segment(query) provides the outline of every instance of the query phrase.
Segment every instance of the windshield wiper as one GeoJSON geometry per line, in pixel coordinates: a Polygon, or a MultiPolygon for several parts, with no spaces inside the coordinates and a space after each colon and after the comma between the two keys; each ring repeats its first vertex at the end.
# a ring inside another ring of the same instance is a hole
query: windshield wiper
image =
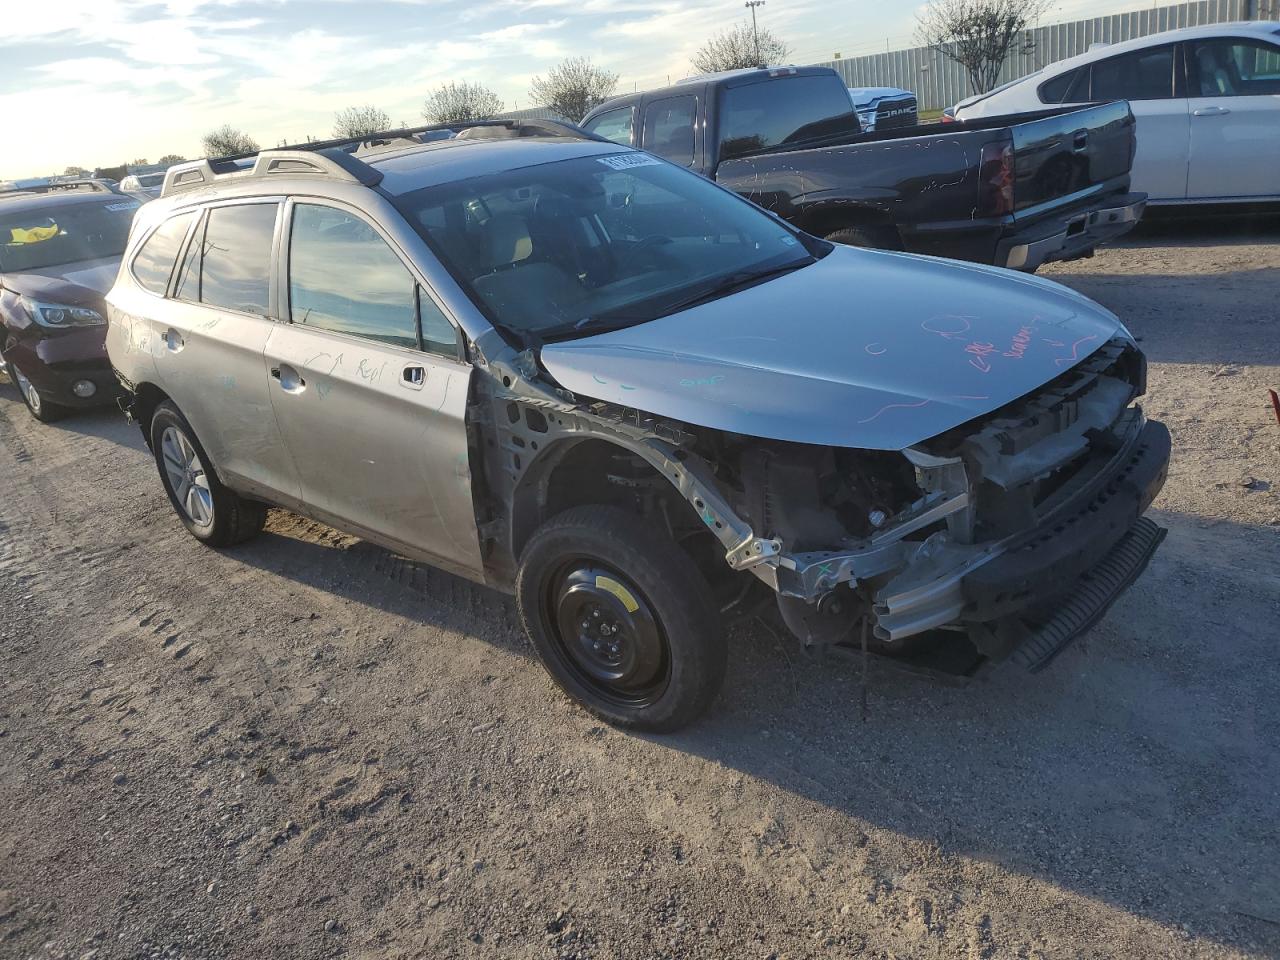
{"type": "Polygon", "coordinates": [[[679,312],[728,295],[742,289],[809,265],[816,262],[816,258],[809,256],[799,260],[771,268],[735,272],[721,278],[709,287],[665,307],[662,313],[656,316],[664,316],[679,312]]]}

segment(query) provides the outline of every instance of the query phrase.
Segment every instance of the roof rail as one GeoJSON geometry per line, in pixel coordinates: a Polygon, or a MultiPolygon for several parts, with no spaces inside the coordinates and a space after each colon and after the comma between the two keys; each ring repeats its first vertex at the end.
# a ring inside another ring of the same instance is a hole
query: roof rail
{"type": "Polygon", "coordinates": [[[0,184],[0,195],[19,193],[34,195],[76,190],[84,190],[117,194],[122,192],[100,178],[77,178],[68,180],[26,181],[12,181],[0,184]]]}
{"type": "Polygon", "coordinates": [[[381,181],[383,173],[359,158],[358,154],[402,146],[406,147],[425,143],[421,135],[445,130],[470,139],[509,137],[549,136],[608,142],[602,138],[566,122],[538,119],[490,119],[427,125],[380,132],[353,137],[311,142],[211,159],[202,159],[172,166],[166,171],[160,198],[212,185],[225,178],[260,177],[272,175],[321,176],[344,180],[372,187],[381,181]]]}

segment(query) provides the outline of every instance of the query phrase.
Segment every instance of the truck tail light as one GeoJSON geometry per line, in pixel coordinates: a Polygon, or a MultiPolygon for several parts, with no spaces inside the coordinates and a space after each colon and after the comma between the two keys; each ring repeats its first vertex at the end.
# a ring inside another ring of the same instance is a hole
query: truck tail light
{"type": "Polygon", "coordinates": [[[979,213],[985,216],[1001,216],[1011,214],[1014,209],[1014,153],[1012,143],[989,143],[982,148],[979,178],[980,182],[979,213]]]}

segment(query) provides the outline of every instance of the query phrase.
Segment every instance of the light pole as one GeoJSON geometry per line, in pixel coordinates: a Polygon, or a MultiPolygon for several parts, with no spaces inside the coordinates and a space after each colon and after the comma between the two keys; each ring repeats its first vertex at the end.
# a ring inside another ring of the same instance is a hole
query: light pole
{"type": "Polygon", "coordinates": [[[747,0],[745,7],[751,10],[754,43],[755,51],[755,59],[757,66],[763,66],[760,62],[760,53],[758,31],[756,16],[756,8],[761,7],[765,5],[766,0],[747,0]]]}

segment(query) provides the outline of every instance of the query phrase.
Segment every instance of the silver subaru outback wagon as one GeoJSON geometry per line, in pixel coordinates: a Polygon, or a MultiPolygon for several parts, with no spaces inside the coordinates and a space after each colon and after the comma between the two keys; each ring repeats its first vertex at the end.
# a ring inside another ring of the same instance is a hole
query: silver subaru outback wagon
{"type": "Polygon", "coordinates": [[[687,170],[555,123],[506,121],[474,125],[452,140],[422,143],[422,130],[171,167],[159,198],[139,212],[109,305],[107,351],[179,519],[198,540],[228,548],[260,532],[268,505],[283,507],[516,595],[523,623],[549,673],[572,696],[610,723],[666,731],[689,723],[715,699],[729,658],[722,618],[772,602],[786,625],[812,653],[857,649],[916,660],[934,654],[965,674],[1009,656],[1038,668],[1096,620],[1144,568],[1164,533],[1142,515],[1164,482],[1169,434],[1134,403],[1145,388],[1145,360],[1117,318],[1080,295],[1047,281],[927,258],[831,246],[687,170]]]}

